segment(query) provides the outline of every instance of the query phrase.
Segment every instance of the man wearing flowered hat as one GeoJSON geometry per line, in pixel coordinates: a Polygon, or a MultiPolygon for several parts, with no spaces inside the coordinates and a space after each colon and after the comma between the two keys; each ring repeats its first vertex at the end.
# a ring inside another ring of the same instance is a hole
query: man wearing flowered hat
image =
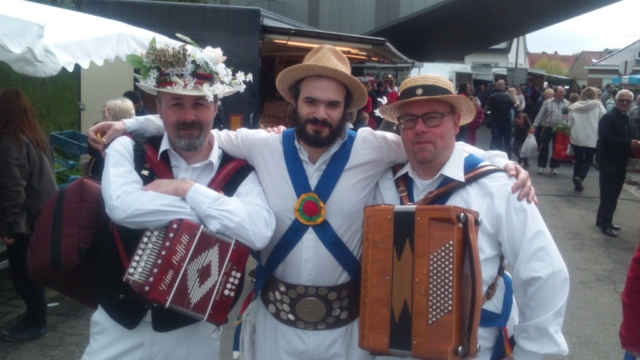
{"type": "MultiPolygon", "coordinates": [[[[561,332],[569,290],[569,279],[566,266],[537,208],[532,204],[517,201],[509,191],[514,181],[498,171],[457,190],[445,203],[477,211],[484,220],[479,228],[478,241],[484,292],[496,281],[498,287],[492,297],[487,293],[487,300],[483,306],[478,337],[481,348],[477,359],[487,360],[516,359],[541,359],[547,354],[567,354],[567,344],[561,332]],[[499,274],[503,265],[501,257],[513,268],[513,276],[499,274]],[[515,340],[515,348],[508,342],[512,334],[515,340]]],[[[378,109],[385,119],[397,121],[401,129],[401,137],[409,162],[395,177],[390,170],[380,180],[376,203],[400,205],[401,201],[393,179],[403,178],[407,185],[409,202],[414,202],[439,187],[445,179],[464,182],[464,174],[480,165],[483,161],[472,155],[467,155],[455,140],[459,127],[473,121],[476,113],[475,104],[466,97],[454,96],[452,83],[448,79],[435,75],[417,75],[402,82],[400,101],[378,109]]]]}
{"type": "MultiPolygon", "coordinates": [[[[359,287],[363,208],[372,203],[377,181],[387,168],[407,160],[398,135],[363,128],[356,133],[347,129],[348,113],[360,108],[366,103],[367,91],[351,73],[348,59],[335,47],[323,45],[311,50],[302,63],[283,70],[276,79],[276,85],[281,95],[295,107],[292,120],[296,127],[277,135],[259,130],[213,131],[218,143],[233,156],[247,159],[255,168],[264,187],[269,204],[276,217],[276,230],[270,242],[262,253],[256,280],[257,300],[252,303],[243,316],[242,338],[244,359],[371,359],[372,355],[358,347],[358,327],[359,287]]],[[[129,129],[151,133],[163,133],[162,125],[157,119],[146,117],[93,127],[89,132],[90,141],[98,146],[96,132],[110,139],[129,129]]],[[[504,165],[507,161],[499,158],[500,152],[490,154],[469,146],[461,145],[465,151],[487,156],[494,155],[493,161],[504,165]]],[[[528,182],[528,175],[524,171],[523,184],[528,182]]]]}
{"type": "MultiPolygon", "coordinates": [[[[243,76],[234,76],[224,67],[221,51],[217,57],[204,50],[190,46],[156,48],[153,41],[145,55],[130,56],[127,60],[141,70],[140,89],[157,96],[157,109],[168,134],[160,138],[149,138],[147,142],[158,150],[158,159],[168,164],[175,180],[159,180],[149,173],[154,169],[144,169],[138,174],[134,153],[134,140],[127,137],[119,138],[107,149],[102,184],[102,190],[107,213],[116,226],[126,258],[132,259],[144,229],[167,226],[173,219],[187,219],[237,239],[256,251],[267,245],[276,224],[255,171],[240,179],[236,192],[227,196],[206,187],[224,162],[230,158],[220,148],[210,132],[217,110],[218,98],[242,89],[243,76]]],[[[90,327],[90,342],[82,359],[218,359],[221,330],[213,324],[202,322],[159,306],[150,306],[123,281],[125,270],[116,241],[104,239],[102,246],[97,273],[97,291],[99,307],[92,317],[90,327]]]]}

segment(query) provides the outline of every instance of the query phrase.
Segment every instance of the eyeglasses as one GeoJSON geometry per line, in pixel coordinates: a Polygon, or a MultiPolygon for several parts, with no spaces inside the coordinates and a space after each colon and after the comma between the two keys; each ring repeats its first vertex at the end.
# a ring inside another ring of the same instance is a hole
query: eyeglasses
{"type": "Polygon", "coordinates": [[[632,100],[624,99],[620,99],[616,100],[617,102],[625,104],[629,104],[633,101],[632,100]]]}
{"type": "Polygon", "coordinates": [[[433,112],[429,112],[419,116],[412,114],[402,115],[397,118],[397,120],[403,130],[404,129],[409,130],[415,128],[419,119],[421,119],[423,123],[426,127],[433,128],[440,126],[442,122],[444,117],[454,114],[453,112],[447,113],[433,112]]]}

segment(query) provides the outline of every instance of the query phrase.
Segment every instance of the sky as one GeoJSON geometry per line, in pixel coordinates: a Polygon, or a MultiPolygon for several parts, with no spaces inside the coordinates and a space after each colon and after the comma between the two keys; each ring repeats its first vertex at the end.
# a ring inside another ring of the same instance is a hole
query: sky
{"type": "Polygon", "coordinates": [[[617,49],[624,47],[640,39],[640,28],[638,20],[640,16],[640,0],[623,0],[614,4],[568,20],[527,35],[527,46],[529,52],[557,52],[563,55],[570,55],[584,50],[589,51],[600,51],[606,48],[617,49]]]}

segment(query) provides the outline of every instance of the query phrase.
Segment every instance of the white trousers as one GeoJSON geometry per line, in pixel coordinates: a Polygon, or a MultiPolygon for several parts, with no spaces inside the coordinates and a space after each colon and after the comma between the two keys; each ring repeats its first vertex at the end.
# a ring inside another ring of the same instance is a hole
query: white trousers
{"type": "Polygon", "coordinates": [[[144,359],[157,360],[163,359],[218,360],[219,352],[221,330],[214,325],[206,322],[201,322],[169,332],[155,332],[150,321],[150,313],[134,330],[128,330],[117,323],[100,307],[92,316],[90,324],[90,342],[81,360],[124,359],[140,360],[144,359]]]}
{"type": "Polygon", "coordinates": [[[343,327],[330,330],[303,330],[283,324],[274,318],[263,305],[259,298],[248,307],[243,316],[240,350],[241,350],[241,360],[372,360],[373,356],[358,347],[358,339],[359,323],[358,319],[343,327]]]}

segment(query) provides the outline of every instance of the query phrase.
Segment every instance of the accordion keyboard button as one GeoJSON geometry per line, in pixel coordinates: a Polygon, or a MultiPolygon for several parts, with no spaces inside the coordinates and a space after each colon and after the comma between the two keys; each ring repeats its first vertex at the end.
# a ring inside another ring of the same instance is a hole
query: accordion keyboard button
{"type": "Polygon", "coordinates": [[[271,301],[274,301],[275,299],[275,297],[273,293],[271,292],[269,292],[268,296],[271,301]]]}
{"type": "Polygon", "coordinates": [[[321,322],[317,324],[317,329],[322,330],[326,328],[326,323],[322,322],[321,322]]]}
{"type": "Polygon", "coordinates": [[[282,295],[282,301],[287,304],[290,303],[290,298],[286,295],[282,295]]]}
{"type": "Polygon", "coordinates": [[[296,289],[297,293],[302,294],[304,294],[306,290],[305,287],[300,285],[301,286],[297,286],[296,289]]]}
{"type": "Polygon", "coordinates": [[[292,289],[288,291],[288,294],[290,298],[296,298],[297,296],[297,292],[294,290],[292,289]]]}
{"type": "Polygon", "coordinates": [[[329,300],[335,300],[337,298],[337,294],[334,292],[330,292],[332,293],[329,293],[327,297],[328,297],[329,300]]]}
{"type": "Polygon", "coordinates": [[[268,311],[272,314],[274,314],[276,310],[275,306],[273,304],[269,304],[268,309],[268,311]]]}
{"type": "Polygon", "coordinates": [[[286,287],[281,283],[278,285],[278,289],[279,288],[281,292],[285,292],[286,291],[286,287]]]}
{"type": "Polygon", "coordinates": [[[321,288],[318,290],[318,294],[322,296],[325,296],[328,292],[329,291],[325,288],[321,288]]]}

